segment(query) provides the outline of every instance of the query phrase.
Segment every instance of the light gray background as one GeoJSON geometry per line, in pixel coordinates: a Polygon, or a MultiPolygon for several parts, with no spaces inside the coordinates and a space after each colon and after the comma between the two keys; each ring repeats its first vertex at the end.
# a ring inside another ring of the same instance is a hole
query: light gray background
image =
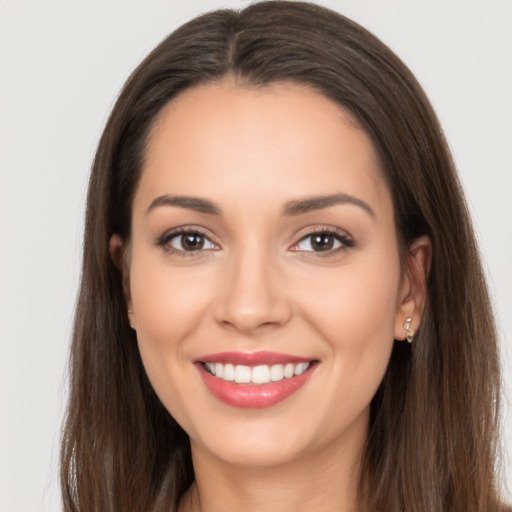
{"type": "MultiPolygon", "coordinates": [[[[0,0],[0,441],[0,512],[56,511],[60,509],[58,486],[58,441],[66,394],[65,365],[79,275],[83,209],[87,178],[94,150],[113,101],[127,76],[146,53],[173,28],[198,13],[221,6],[243,6],[248,2],[204,0],[173,1],[81,0],[0,0]]],[[[439,114],[459,168],[476,225],[494,296],[501,335],[506,386],[511,395],[512,227],[512,0],[327,0],[320,2],[345,14],[372,30],[403,58],[420,80],[439,114]]],[[[509,411],[505,424],[508,487],[512,487],[512,415],[509,411]]]]}

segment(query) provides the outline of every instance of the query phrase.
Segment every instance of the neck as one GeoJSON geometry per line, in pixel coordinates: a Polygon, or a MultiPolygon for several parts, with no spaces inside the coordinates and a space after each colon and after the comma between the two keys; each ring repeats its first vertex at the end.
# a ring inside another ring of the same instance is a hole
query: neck
{"type": "Polygon", "coordinates": [[[306,453],[293,460],[270,466],[256,467],[229,464],[219,459],[206,450],[192,444],[192,453],[196,480],[180,501],[179,512],[217,512],[221,510],[234,510],[241,512],[276,510],[283,512],[357,512],[357,492],[360,474],[360,461],[366,434],[356,441],[352,436],[349,443],[338,440],[312,453],[306,453]]]}

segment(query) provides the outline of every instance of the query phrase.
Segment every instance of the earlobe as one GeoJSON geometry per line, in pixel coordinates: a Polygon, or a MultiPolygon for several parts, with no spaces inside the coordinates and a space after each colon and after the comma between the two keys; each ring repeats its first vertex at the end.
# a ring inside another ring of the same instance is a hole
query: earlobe
{"type": "Polygon", "coordinates": [[[432,252],[432,246],[430,238],[425,235],[415,240],[410,247],[406,257],[406,269],[405,269],[399,298],[395,320],[395,339],[412,341],[412,338],[420,323],[425,306],[427,297],[427,282],[431,264],[432,252]]]}
{"type": "Polygon", "coordinates": [[[109,250],[110,256],[114,264],[121,273],[124,296],[128,312],[128,320],[133,329],[134,325],[130,287],[129,272],[129,266],[127,258],[127,248],[121,237],[115,233],[109,240],[109,250]]]}

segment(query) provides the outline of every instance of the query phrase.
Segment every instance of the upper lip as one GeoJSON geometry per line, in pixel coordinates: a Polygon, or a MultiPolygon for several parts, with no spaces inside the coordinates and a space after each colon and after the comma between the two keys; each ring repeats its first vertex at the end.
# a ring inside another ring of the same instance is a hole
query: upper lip
{"type": "Polygon", "coordinates": [[[208,363],[216,363],[251,366],[296,363],[304,363],[313,361],[315,359],[293,355],[268,351],[247,352],[235,351],[224,352],[205,355],[197,358],[195,362],[208,363]]]}

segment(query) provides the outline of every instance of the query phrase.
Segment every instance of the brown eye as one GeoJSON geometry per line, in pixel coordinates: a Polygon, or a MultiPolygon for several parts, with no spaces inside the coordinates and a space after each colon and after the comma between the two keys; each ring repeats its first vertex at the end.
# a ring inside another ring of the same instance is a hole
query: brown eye
{"type": "Polygon", "coordinates": [[[328,231],[318,231],[305,236],[295,245],[290,249],[296,252],[336,253],[338,249],[350,248],[354,245],[352,240],[343,234],[338,232],[332,233],[328,231]]]}
{"type": "Polygon", "coordinates": [[[184,250],[190,251],[202,249],[204,245],[205,239],[204,241],[204,236],[197,234],[182,234],[181,237],[181,245],[184,250]]]}
{"type": "Polygon", "coordinates": [[[179,233],[175,233],[166,237],[163,242],[163,245],[167,246],[168,248],[176,251],[187,252],[216,249],[218,247],[202,233],[194,232],[181,232],[179,233]]]}
{"type": "Polygon", "coordinates": [[[335,241],[335,236],[328,234],[316,234],[311,236],[311,243],[310,241],[311,246],[314,251],[325,251],[330,250],[334,247],[335,241]]]}

